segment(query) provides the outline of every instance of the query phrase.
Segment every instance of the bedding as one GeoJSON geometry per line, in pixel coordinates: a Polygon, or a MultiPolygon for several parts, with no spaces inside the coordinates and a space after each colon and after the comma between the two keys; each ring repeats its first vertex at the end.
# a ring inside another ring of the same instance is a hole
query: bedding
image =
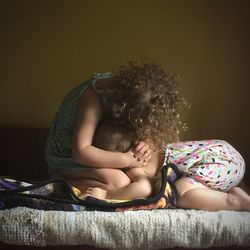
{"type": "Polygon", "coordinates": [[[155,177],[154,186],[155,192],[151,197],[131,200],[98,199],[94,197],[81,194],[80,190],[72,186],[64,179],[50,179],[42,182],[30,183],[6,177],[0,176],[0,210],[21,206],[45,210],[77,211],[86,210],[114,211],[143,210],[163,208],[173,208],[177,206],[177,194],[174,186],[174,182],[180,175],[176,166],[172,164],[165,164],[155,177]]]}
{"type": "MultiPolygon", "coordinates": [[[[40,246],[74,246],[87,245],[99,248],[122,249],[153,249],[162,248],[167,249],[176,247],[193,248],[204,248],[221,247],[240,246],[244,249],[250,249],[250,212],[244,212],[222,211],[216,212],[176,209],[164,209],[114,212],[98,211],[48,211],[25,207],[16,207],[0,211],[0,242],[15,245],[40,246]]],[[[20,128],[0,128],[0,136],[1,140],[0,149],[0,161],[1,175],[12,176],[28,182],[32,180],[42,181],[48,179],[47,168],[44,158],[44,146],[48,132],[48,128],[20,128]]],[[[243,154],[247,166],[249,161],[249,155],[243,154]]],[[[250,178],[248,171],[245,178],[250,178]]],[[[244,153],[244,147],[239,151],[244,153]]]]}
{"type": "Polygon", "coordinates": [[[147,211],[108,212],[98,211],[81,211],[77,212],[61,211],[46,211],[22,207],[19,207],[0,211],[0,241],[11,244],[34,246],[61,245],[88,245],[101,248],[116,249],[155,249],[180,247],[193,248],[201,248],[229,246],[250,246],[250,213],[246,212],[221,211],[217,212],[211,212],[191,210],[175,209],[162,209],[147,211]]]}
{"type": "MultiPolygon", "coordinates": [[[[77,196],[77,189],[72,188],[63,181],[55,181],[39,182],[34,184],[1,177],[0,182],[0,215],[0,241],[9,244],[36,246],[59,245],[89,245],[101,248],[116,249],[154,249],[180,247],[192,247],[201,248],[236,245],[241,246],[250,246],[250,212],[221,211],[217,212],[211,212],[192,210],[174,209],[166,202],[167,186],[163,186],[164,193],[157,201],[142,205],[135,204],[131,205],[131,201],[125,206],[126,201],[108,201],[82,200],[77,196]],[[77,199],[70,199],[72,195],[77,199]],[[80,199],[83,203],[78,203],[80,199]]],[[[167,169],[174,173],[172,168],[162,168],[162,174],[167,169]]],[[[136,202],[143,202],[148,199],[141,199],[136,202]]],[[[160,177],[160,183],[165,183],[160,177]]]]}

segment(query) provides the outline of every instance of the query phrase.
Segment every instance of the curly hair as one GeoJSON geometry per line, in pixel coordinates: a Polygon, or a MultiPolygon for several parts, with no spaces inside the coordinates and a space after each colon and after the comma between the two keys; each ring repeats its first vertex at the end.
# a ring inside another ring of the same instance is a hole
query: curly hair
{"type": "Polygon", "coordinates": [[[129,65],[120,67],[118,71],[114,73],[112,87],[106,89],[106,96],[108,104],[110,108],[110,118],[114,124],[121,125],[134,131],[135,139],[138,140],[150,141],[154,149],[162,149],[165,145],[167,143],[179,140],[179,131],[184,128],[184,124],[180,118],[181,109],[187,105],[186,100],[180,96],[177,86],[176,76],[164,70],[156,62],[148,62],[142,61],[140,64],[129,61],[129,65]]]}

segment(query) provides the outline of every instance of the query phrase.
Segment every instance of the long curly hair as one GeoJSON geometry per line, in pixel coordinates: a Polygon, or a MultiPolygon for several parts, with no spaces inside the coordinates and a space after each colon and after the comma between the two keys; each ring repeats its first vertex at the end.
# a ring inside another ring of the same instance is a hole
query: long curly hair
{"type": "Polygon", "coordinates": [[[143,61],[140,63],[129,62],[128,66],[121,66],[118,71],[114,72],[112,83],[113,81],[112,87],[106,89],[106,96],[110,112],[109,116],[113,124],[126,127],[133,131],[135,135],[135,140],[142,140],[150,142],[155,150],[163,148],[167,143],[179,140],[179,131],[185,127],[185,123],[181,119],[181,112],[182,108],[187,107],[187,103],[185,99],[180,96],[177,85],[177,76],[162,69],[156,62],[147,62],[143,61]]]}

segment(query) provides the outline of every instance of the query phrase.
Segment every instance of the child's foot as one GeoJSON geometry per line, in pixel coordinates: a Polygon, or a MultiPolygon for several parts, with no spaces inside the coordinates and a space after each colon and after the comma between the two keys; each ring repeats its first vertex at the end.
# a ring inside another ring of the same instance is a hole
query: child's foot
{"type": "Polygon", "coordinates": [[[92,196],[99,199],[106,199],[107,193],[107,191],[98,187],[89,187],[88,189],[87,187],[86,194],[85,192],[86,196],[92,196]]]}
{"type": "Polygon", "coordinates": [[[237,210],[244,211],[250,211],[250,196],[242,189],[238,187],[234,187],[234,188],[230,190],[229,195],[231,195],[231,200],[235,205],[237,210]]]}

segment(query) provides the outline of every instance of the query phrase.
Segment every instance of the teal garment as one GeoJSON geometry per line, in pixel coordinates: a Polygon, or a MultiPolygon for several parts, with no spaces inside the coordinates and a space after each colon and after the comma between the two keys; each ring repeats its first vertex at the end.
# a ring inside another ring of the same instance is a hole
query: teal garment
{"type": "Polygon", "coordinates": [[[90,79],[84,82],[73,89],[67,94],[57,112],[55,115],[50,128],[45,148],[45,157],[49,167],[49,175],[59,174],[72,173],[79,171],[83,171],[90,168],[89,167],[74,163],[72,157],[72,140],[74,131],[75,123],[77,115],[76,104],[80,96],[89,86],[93,86],[97,93],[101,95],[103,102],[104,107],[106,104],[105,96],[103,95],[103,91],[98,89],[98,80],[103,79],[110,78],[114,75],[110,72],[107,72],[102,74],[98,73],[94,73],[90,79]]]}

